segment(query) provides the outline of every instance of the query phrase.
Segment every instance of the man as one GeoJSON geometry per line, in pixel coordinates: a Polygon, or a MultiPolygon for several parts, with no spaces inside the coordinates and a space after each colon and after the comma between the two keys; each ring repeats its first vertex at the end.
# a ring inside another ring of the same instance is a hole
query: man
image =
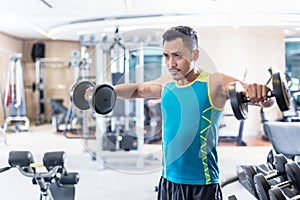
{"type": "MultiPolygon", "coordinates": [[[[201,199],[205,200],[222,199],[221,189],[219,183],[219,172],[217,151],[218,133],[219,122],[225,103],[228,98],[228,87],[230,83],[238,80],[232,77],[218,73],[211,74],[200,69],[194,65],[195,61],[199,58],[198,41],[196,33],[192,28],[184,26],[179,26],[168,29],[163,35],[163,55],[165,64],[170,73],[170,76],[162,77],[154,81],[137,84],[122,84],[114,87],[118,97],[126,99],[139,98],[161,98],[162,120],[162,160],[163,166],[162,175],[159,186],[158,200],[182,200],[201,199]]],[[[245,89],[245,95],[250,98],[252,104],[267,107],[273,105],[273,99],[267,97],[267,93],[270,89],[267,86],[258,84],[248,84],[241,82],[245,89]]]]}

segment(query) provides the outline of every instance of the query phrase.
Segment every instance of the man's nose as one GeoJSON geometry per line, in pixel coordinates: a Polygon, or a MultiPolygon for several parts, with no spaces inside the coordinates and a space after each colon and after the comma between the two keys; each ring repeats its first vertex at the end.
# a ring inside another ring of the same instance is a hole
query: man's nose
{"type": "Polygon", "coordinates": [[[176,62],[175,58],[171,56],[168,62],[168,66],[171,67],[172,67],[176,66],[176,62]]]}

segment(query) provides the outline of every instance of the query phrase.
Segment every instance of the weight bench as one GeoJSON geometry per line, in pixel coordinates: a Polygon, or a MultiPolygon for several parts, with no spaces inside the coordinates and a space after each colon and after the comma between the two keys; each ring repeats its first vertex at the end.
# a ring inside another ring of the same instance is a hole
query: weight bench
{"type": "Polygon", "coordinates": [[[292,122],[272,121],[268,121],[264,123],[264,129],[273,147],[273,149],[276,154],[281,153],[290,159],[294,159],[296,156],[300,156],[300,122],[292,122]]]}
{"type": "Polygon", "coordinates": [[[9,166],[0,169],[0,173],[8,170],[13,168],[17,168],[22,175],[32,178],[32,183],[40,187],[40,200],[44,199],[47,200],[56,200],[60,199],[69,200],[74,200],[75,196],[75,189],[74,185],[78,183],[79,179],[79,174],[76,172],[71,173],[67,171],[64,165],[65,161],[65,152],[61,151],[53,152],[48,152],[44,154],[43,159],[43,164],[34,163],[34,157],[30,151],[11,151],[9,154],[9,158],[8,160],[9,166]],[[44,170],[37,170],[43,166],[44,170]]]}
{"type": "Polygon", "coordinates": [[[68,113],[68,109],[64,106],[63,107],[62,101],[64,100],[58,100],[50,99],[49,97],[48,101],[51,105],[52,107],[50,114],[52,117],[52,124],[55,125],[56,129],[57,132],[61,132],[67,129],[67,124],[71,124],[72,117],[69,121],[67,118],[68,113]],[[60,125],[65,125],[64,130],[62,130],[60,129],[60,125]]]}

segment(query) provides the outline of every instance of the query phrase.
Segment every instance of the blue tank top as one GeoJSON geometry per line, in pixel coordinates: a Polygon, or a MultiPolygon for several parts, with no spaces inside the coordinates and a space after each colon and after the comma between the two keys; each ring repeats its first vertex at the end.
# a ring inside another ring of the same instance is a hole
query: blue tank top
{"type": "Polygon", "coordinates": [[[163,87],[161,101],[163,125],[162,150],[162,161],[163,167],[162,176],[168,180],[180,184],[195,184],[200,185],[215,184],[219,182],[219,174],[218,159],[216,147],[218,142],[218,131],[220,118],[223,110],[213,106],[209,93],[209,78],[210,74],[206,72],[202,72],[197,79],[188,85],[180,86],[174,81],[169,82],[163,87]]]}

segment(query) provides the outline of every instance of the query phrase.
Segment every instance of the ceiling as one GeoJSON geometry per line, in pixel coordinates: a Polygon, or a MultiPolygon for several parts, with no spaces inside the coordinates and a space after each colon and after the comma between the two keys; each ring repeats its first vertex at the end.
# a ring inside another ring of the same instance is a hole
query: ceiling
{"type": "Polygon", "coordinates": [[[120,31],[141,30],[149,28],[166,28],[173,25],[186,25],[204,27],[211,27],[222,26],[238,28],[246,26],[255,27],[278,27],[285,31],[286,37],[298,37],[300,34],[300,7],[297,0],[205,0],[141,0],[55,0],[0,0],[1,4],[0,11],[0,32],[21,38],[40,39],[79,40],[81,34],[89,34],[114,32],[117,26],[120,31]]]}

